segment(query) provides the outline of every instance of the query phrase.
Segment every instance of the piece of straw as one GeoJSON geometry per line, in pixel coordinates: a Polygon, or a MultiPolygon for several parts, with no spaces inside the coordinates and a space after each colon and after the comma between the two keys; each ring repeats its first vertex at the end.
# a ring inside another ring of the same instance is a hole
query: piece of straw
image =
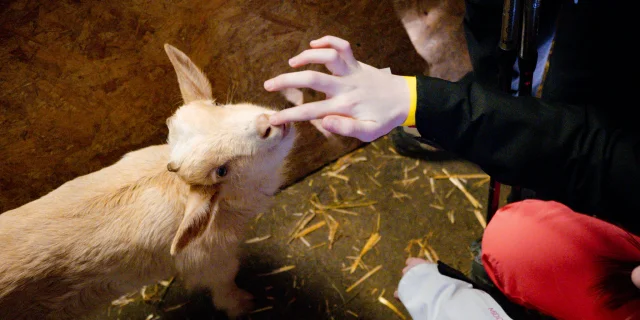
{"type": "Polygon", "coordinates": [[[369,251],[380,241],[381,237],[379,233],[373,233],[369,238],[362,249],[354,262],[351,267],[350,272],[351,273],[355,272],[360,261],[365,254],[369,251]]]}
{"type": "Polygon", "coordinates": [[[329,208],[329,210],[331,210],[335,212],[342,213],[355,216],[356,216],[360,215],[356,212],[351,211],[338,208],[329,208]]]}
{"type": "Polygon", "coordinates": [[[334,200],[335,203],[339,202],[338,195],[338,193],[336,189],[331,185],[329,185],[329,187],[332,192],[334,200]]]}
{"type": "Polygon", "coordinates": [[[327,245],[327,242],[323,242],[318,244],[317,244],[310,247],[309,250],[311,250],[319,248],[323,246],[327,245]]]}
{"type": "Polygon", "coordinates": [[[308,247],[309,247],[310,249],[311,245],[304,237],[299,237],[298,239],[302,242],[308,247]]]}
{"type": "Polygon", "coordinates": [[[412,197],[409,195],[404,193],[398,192],[392,189],[391,188],[392,193],[392,197],[397,199],[401,201],[402,201],[402,198],[407,198],[411,199],[412,197]]]}
{"type": "Polygon", "coordinates": [[[456,187],[452,187],[447,193],[445,196],[445,199],[448,199],[456,189],[456,187]]]}
{"type": "Polygon", "coordinates": [[[417,177],[402,179],[404,180],[395,181],[392,183],[401,184],[405,187],[410,185],[417,181],[420,178],[416,176],[417,177]]]}
{"type": "Polygon", "coordinates": [[[401,318],[401,319],[406,320],[406,316],[405,316],[399,311],[397,307],[396,307],[386,299],[384,297],[380,296],[378,297],[378,301],[390,309],[397,315],[401,318]]]}
{"type": "Polygon", "coordinates": [[[321,174],[324,175],[331,177],[336,178],[343,180],[347,182],[349,182],[349,177],[336,173],[330,171],[325,173],[321,174]]]}
{"type": "MultiPolygon", "coordinates": [[[[291,238],[298,233],[300,230],[304,229],[309,222],[315,217],[315,212],[313,211],[309,211],[303,215],[301,219],[297,222],[295,227],[294,227],[290,233],[291,238]]],[[[290,239],[289,243],[290,242],[294,239],[292,238],[290,239]]]]}
{"type": "Polygon", "coordinates": [[[287,266],[286,266],[279,268],[267,273],[259,274],[256,276],[265,276],[272,275],[289,271],[295,268],[295,265],[289,265],[287,266]]]}
{"type": "Polygon", "coordinates": [[[478,221],[483,228],[486,228],[487,223],[486,222],[485,218],[479,210],[473,210],[475,216],[478,221]]]}
{"type": "Polygon", "coordinates": [[[357,314],[354,312],[350,310],[346,310],[346,314],[347,313],[357,318],[359,317],[358,314],[357,314]]]}
{"type": "Polygon", "coordinates": [[[362,207],[368,206],[377,203],[377,201],[369,201],[358,203],[344,203],[333,205],[325,205],[321,203],[317,199],[317,195],[313,194],[312,198],[316,198],[310,200],[311,204],[318,209],[322,210],[339,209],[362,207]]]}
{"type": "Polygon", "coordinates": [[[163,309],[164,312],[168,312],[176,310],[186,305],[186,303],[182,303],[173,306],[169,306],[169,307],[163,309]]]}
{"type": "Polygon", "coordinates": [[[328,248],[331,249],[336,238],[336,235],[338,230],[339,224],[331,215],[325,213],[324,217],[329,229],[328,239],[329,243],[328,248]]]}
{"type": "Polygon", "coordinates": [[[135,302],[135,299],[132,299],[131,296],[136,293],[134,292],[122,296],[117,299],[112,301],[111,304],[111,305],[116,306],[124,306],[130,303],[135,302]]]}
{"type": "Polygon", "coordinates": [[[472,187],[476,188],[481,186],[489,182],[490,181],[490,177],[488,177],[486,178],[474,183],[472,186],[472,187]]]}
{"type": "MultiPolygon", "coordinates": [[[[458,179],[453,177],[449,177],[450,182],[456,186],[460,191],[464,193],[464,194],[471,203],[476,209],[478,208],[482,208],[482,206],[475,197],[469,193],[466,189],[458,179]]],[[[442,170],[445,174],[449,175],[446,169],[443,168],[442,170]]]]}
{"type": "Polygon", "coordinates": [[[246,240],[245,243],[248,244],[260,242],[270,238],[272,236],[270,235],[267,235],[263,236],[257,237],[250,239],[246,240]]]}
{"type": "Polygon", "coordinates": [[[433,178],[437,180],[442,179],[448,179],[451,177],[461,179],[485,179],[489,177],[487,174],[454,174],[448,175],[450,174],[447,174],[443,175],[434,175],[433,178]]]}
{"type": "Polygon", "coordinates": [[[357,281],[346,289],[345,292],[349,292],[364,281],[375,273],[379,271],[382,267],[382,265],[379,265],[377,266],[368,272],[357,281]]]}
{"type": "Polygon", "coordinates": [[[430,252],[432,257],[433,257],[433,261],[434,263],[440,260],[438,255],[434,249],[433,248],[433,247],[428,244],[424,245],[427,247],[430,252]]]}
{"type": "Polygon", "coordinates": [[[253,314],[262,312],[267,311],[273,309],[273,306],[268,306],[266,307],[265,307],[251,311],[250,314],[253,314]]]}
{"type": "Polygon", "coordinates": [[[301,230],[292,237],[292,239],[299,238],[304,236],[326,225],[326,221],[320,221],[310,226],[305,228],[306,229],[301,230]]]}
{"type": "Polygon", "coordinates": [[[452,224],[456,223],[455,222],[454,210],[451,210],[447,212],[447,215],[452,224]]]}
{"type": "Polygon", "coordinates": [[[368,174],[365,175],[373,182],[373,183],[379,187],[383,187],[382,186],[375,178],[368,174]]]}

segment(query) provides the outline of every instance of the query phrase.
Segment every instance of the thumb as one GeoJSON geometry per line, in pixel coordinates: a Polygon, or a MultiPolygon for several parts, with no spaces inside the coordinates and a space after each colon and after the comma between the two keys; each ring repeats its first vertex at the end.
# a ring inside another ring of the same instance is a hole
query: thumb
{"type": "Polygon", "coordinates": [[[383,134],[379,134],[380,129],[380,125],[372,121],[364,121],[342,116],[327,116],[323,119],[322,124],[323,128],[332,133],[344,136],[353,137],[365,142],[369,142],[375,140],[383,134]]]}

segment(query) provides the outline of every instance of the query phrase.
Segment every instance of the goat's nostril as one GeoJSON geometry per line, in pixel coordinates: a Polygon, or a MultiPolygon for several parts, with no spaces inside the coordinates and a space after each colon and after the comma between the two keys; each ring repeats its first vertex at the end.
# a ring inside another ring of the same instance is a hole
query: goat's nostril
{"type": "Polygon", "coordinates": [[[262,138],[266,138],[264,139],[268,138],[271,132],[271,127],[267,127],[267,128],[262,135],[262,138]]]}
{"type": "Polygon", "coordinates": [[[256,127],[258,135],[263,139],[267,138],[270,135],[271,131],[271,126],[269,122],[268,116],[266,114],[262,114],[257,117],[256,122],[257,127],[256,127]]]}

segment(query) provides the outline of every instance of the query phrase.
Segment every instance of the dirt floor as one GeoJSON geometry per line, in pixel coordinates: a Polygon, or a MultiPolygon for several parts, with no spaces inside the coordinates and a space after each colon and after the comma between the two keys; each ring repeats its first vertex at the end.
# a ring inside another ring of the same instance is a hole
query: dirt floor
{"type": "MultiPolygon", "coordinates": [[[[409,319],[408,313],[393,296],[406,258],[410,256],[430,256],[468,273],[472,257],[469,248],[471,242],[481,236],[483,227],[474,210],[484,217],[488,183],[482,171],[470,163],[454,159],[443,161],[419,160],[397,155],[390,138],[386,136],[358,149],[289,186],[277,195],[277,201],[272,210],[256,217],[247,236],[248,243],[243,246],[241,271],[236,282],[256,296],[255,312],[248,319],[409,319]],[[444,170],[453,176],[460,175],[463,188],[483,207],[476,209],[471,200],[445,176],[444,170]],[[314,215],[304,227],[315,230],[290,242],[292,234],[304,219],[314,215]],[[370,238],[380,238],[362,257],[362,264],[351,273],[350,269],[370,238]],[[399,315],[379,301],[385,299],[398,309],[399,315]],[[360,278],[373,271],[367,279],[350,289],[360,278]]],[[[120,299],[89,319],[227,319],[211,303],[206,293],[186,293],[177,279],[167,279],[120,299]]]]}

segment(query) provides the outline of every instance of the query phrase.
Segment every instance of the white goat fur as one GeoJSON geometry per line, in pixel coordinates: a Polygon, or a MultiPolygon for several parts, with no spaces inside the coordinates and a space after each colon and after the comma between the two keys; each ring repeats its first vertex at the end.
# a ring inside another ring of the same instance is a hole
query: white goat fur
{"type": "Polygon", "coordinates": [[[164,46],[176,72],[184,103],[167,122],[169,129],[168,144],[152,146],[128,153],[113,165],[69,181],[41,198],[0,215],[0,319],[59,319],[76,318],[144,285],[178,274],[189,289],[206,288],[212,290],[213,303],[233,318],[251,309],[251,295],[235,286],[235,278],[239,264],[236,257],[237,247],[248,218],[269,208],[272,196],[281,185],[285,160],[293,144],[295,134],[292,127],[270,127],[264,136],[264,123],[273,110],[249,104],[219,106],[213,102],[210,83],[202,72],[186,55],[170,45],[164,46]],[[221,177],[216,175],[216,168],[226,165],[228,173],[221,177]]]}

